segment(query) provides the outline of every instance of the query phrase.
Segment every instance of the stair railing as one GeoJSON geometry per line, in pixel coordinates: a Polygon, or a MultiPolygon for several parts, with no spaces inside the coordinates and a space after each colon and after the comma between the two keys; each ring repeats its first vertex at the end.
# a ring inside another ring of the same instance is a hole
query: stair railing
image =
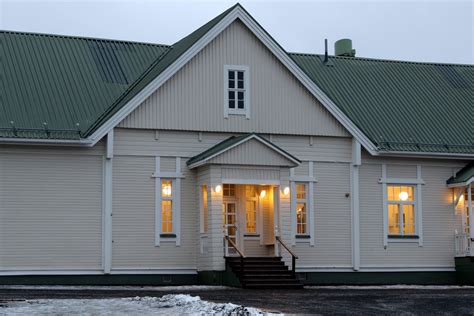
{"type": "Polygon", "coordinates": [[[276,236],[276,241],[278,241],[281,245],[282,246],[287,250],[292,257],[292,272],[294,276],[295,274],[296,259],[298,259],[298,257],[283,241],[280,236],[276,236]]]}
{"type": "MultiPolygon", "coordinates": [[[[226,245],[226,249],[229,249],[228,248],[229,243],[236,251],[239,255],[240,257],[241,269],[241,273],[243,273],[244,267],[244,262],[245,254],[241,251],[230,237],[226,235],[225,237],[224,235],[224,242],[226,245]]],[[[228,250],[227,251],[226,255],[228,254],[228,250]]]]}

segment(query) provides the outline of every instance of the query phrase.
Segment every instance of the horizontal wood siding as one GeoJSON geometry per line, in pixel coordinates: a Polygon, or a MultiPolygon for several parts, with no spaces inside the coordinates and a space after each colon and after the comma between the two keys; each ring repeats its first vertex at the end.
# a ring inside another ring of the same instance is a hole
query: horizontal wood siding
{"type": "Polygon", "coordinates": [[[350,136],[347,132],[299,82],[241,22],[236,21],[227,28],[133,112],[120,123],[120,127],[139,128],[231,132],[246,132],[338,136],[350,136]],[[234,115],[224,118],[224,65],[244,65],[250,68],[250,120],[244,116],[234,115]]]}
{"type": "Polygon", "coordinates": [[[54,148],[49,152],[41,147],[27,147],[1,146],[0,154],[0,270],[96,270],[101,268],[102,244],[102,205],[103,157],[91,154],[96,150],[84,150],[88,155],[79,155],[80,150],[54,148]]]}
{"type": "Polygon", "coordinates": [[[176,246],[175,242],[162,238],[160,247],[154,246],[155,236],[155,179],[151,177],[155,170],[155,157],[129,156],[114,156],[113,189],[113,232],[112,269],[168,269],[191,268],[196,267],[196,236],[199,211],[197,207],[196,182],[195,175],[183,167],[185,176],[181,183],[181,246],[176,246]]]}
{"type": "Polygon", "coordinates": [[[315,246],[310,246],[309,242],[296,242],[295,250],[300,258],[297,262],[298,268],[313,267],[329,268],[338,267],[350,267],[352,258],[351,233],[351,210],[350,197],[346,197],[346,193],[350,193],[350,165],[346,163],[332,163],[314,162],[314,176],[318,181],[314,186],[314,192],[310,192],[314,197],[314,218],[315,246]]]}
{"type": "MultiPolygon", "coordinates": [[[[372,160],[362,164],[360,168],[360,209],[361,267],[372,268],[376,267],[385,268],[436,267],[441,268],[454,267],[454,233],[456,226],[452,190],[447,188],[446,181],[456,169],[449,165],[459,163],[455,161],[429,160],[423,160],[421,166],[422,179],[426,182],[422,187],[422,208],[423,246],[420,247],[418,243],[394,243],[389,241],[388,246],[384,249],[383,240],[383,213],[382,184],[378,183],[382,175],[382,163],[376,163],[372,160]]],[[[416,178],[416,170],[412,164],[414,162],[408,160],[405,167],[405,159],[388,159],[387,170],[392,170],[391,177],[400,178],[416,178]]]]}
{"type": "MultiPolygon", "coordinates": [[[[160,156],[171,157],[179,156],[182,157],[192,157],[204,151],[235,134],[223,133],[212,133],[202,132],[200,138],[198,132],[165,131],[161,130],[157,133],[152,130],[129,129],[117,128],[115,131],[115,137],[114,154],[120,155],[160,156]]],[[[299,159],[308,161],[351,162],[351,138],[331,137],[312,137],[314,143],[310,145],[310,137],[306,136],[274,135],[262,135],[267,139],[282,149],[288,152],[299,159]]]]}

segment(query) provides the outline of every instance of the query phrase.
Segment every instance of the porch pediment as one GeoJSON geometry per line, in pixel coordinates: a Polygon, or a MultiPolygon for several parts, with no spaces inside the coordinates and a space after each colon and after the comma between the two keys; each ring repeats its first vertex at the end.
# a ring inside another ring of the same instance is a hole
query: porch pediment
{"type": "Polygon", "coordinates": [[[191,158],[187,161],[187,165],[191,169],[207,164],[247,165],[273,166],[286,167],[295,167],[300,164],[300,160],[295,157],[264,138],[256,134],[248,134],[240,136],[233,136],[219,143],[198,155],[191,158]]]}

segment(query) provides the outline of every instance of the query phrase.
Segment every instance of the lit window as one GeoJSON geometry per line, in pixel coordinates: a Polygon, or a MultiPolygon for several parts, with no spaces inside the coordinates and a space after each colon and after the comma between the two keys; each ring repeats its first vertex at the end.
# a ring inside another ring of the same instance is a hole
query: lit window
{"type": "Polygon", "coordinates": [[[204,185],[201,187],[202,195],[202,207],[201,205],[202,215],[201,219],[202,221],[202,231],[203,233],[207,233],[208,231],[208,204],[207,187],[208,186],[204,185]]]}
{"type": "Polygon", "coordinates": [[[257,232],[257,195],[256,191],[255,186],[248,186],[250,185],[246,186],[246,233],[252,234],[256,234],[257,232]]]}
{"type": "Polygon", "coordinates": [[[161,184],[162,190],[161,213],[161,217],[162,233],[166,234],[169,233],[173,233],[173,180],[162,180],[161,184]]]}
{"type": "Polygon", "coordinates": [[[223,184],[223,196],[226,197],[234,197],[235,195],[235,185],[233,184],[223,184]]]}
{"type": "Polygon", "coordinates": [[[245,115],[249,118],[249,100],[248,96],[249,90],[249,68],[245,66],[225,66],[225,83],[226,87],[225,96],[225,116],[227,117],[228,114],[236,114],[245,115]]]}
{"type": "Polygon", "coordinates": [[[296,231],[297,235],[304,235],[308,233],[307,228],[307,195],[306,184],[302,183],[297,183],[296,186],[296,223],[297,227],[296,231]]]}
{"type": "Polygon", "coordinates": [[[416,232],[415,219],[415,205],[414,186],[398,185],[387,185],[388,226],[388,234],[394,236],[414,236],[416,232]]]}

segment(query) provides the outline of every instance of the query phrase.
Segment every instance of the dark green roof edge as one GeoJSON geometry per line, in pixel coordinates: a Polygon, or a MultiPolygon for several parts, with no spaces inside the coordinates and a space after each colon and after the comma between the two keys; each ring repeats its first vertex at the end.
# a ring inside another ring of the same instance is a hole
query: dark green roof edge
{"type": "Polygon", "coordinates": [[[452,177],[447,180],[447,184],[454,184],[463,183],[474,177],[474,162],[470,162],[464,167],[456,173],[456,175],[452,177]]]}
{"type": "Polygon", "coordinates": [[[201,153],[195,156],[190,158],[187,162],[188,166],[204,160],[216,154],[225,150],[233,145],[251,137],[254,136],[266,144],[275,148],[282,152],[289,157],[299,163],[302,163],[299,159],[289,153],[278,146],[256,133],[249,133],[237,136],[232,136],[217,144],[208,149],[201,153]]]}

